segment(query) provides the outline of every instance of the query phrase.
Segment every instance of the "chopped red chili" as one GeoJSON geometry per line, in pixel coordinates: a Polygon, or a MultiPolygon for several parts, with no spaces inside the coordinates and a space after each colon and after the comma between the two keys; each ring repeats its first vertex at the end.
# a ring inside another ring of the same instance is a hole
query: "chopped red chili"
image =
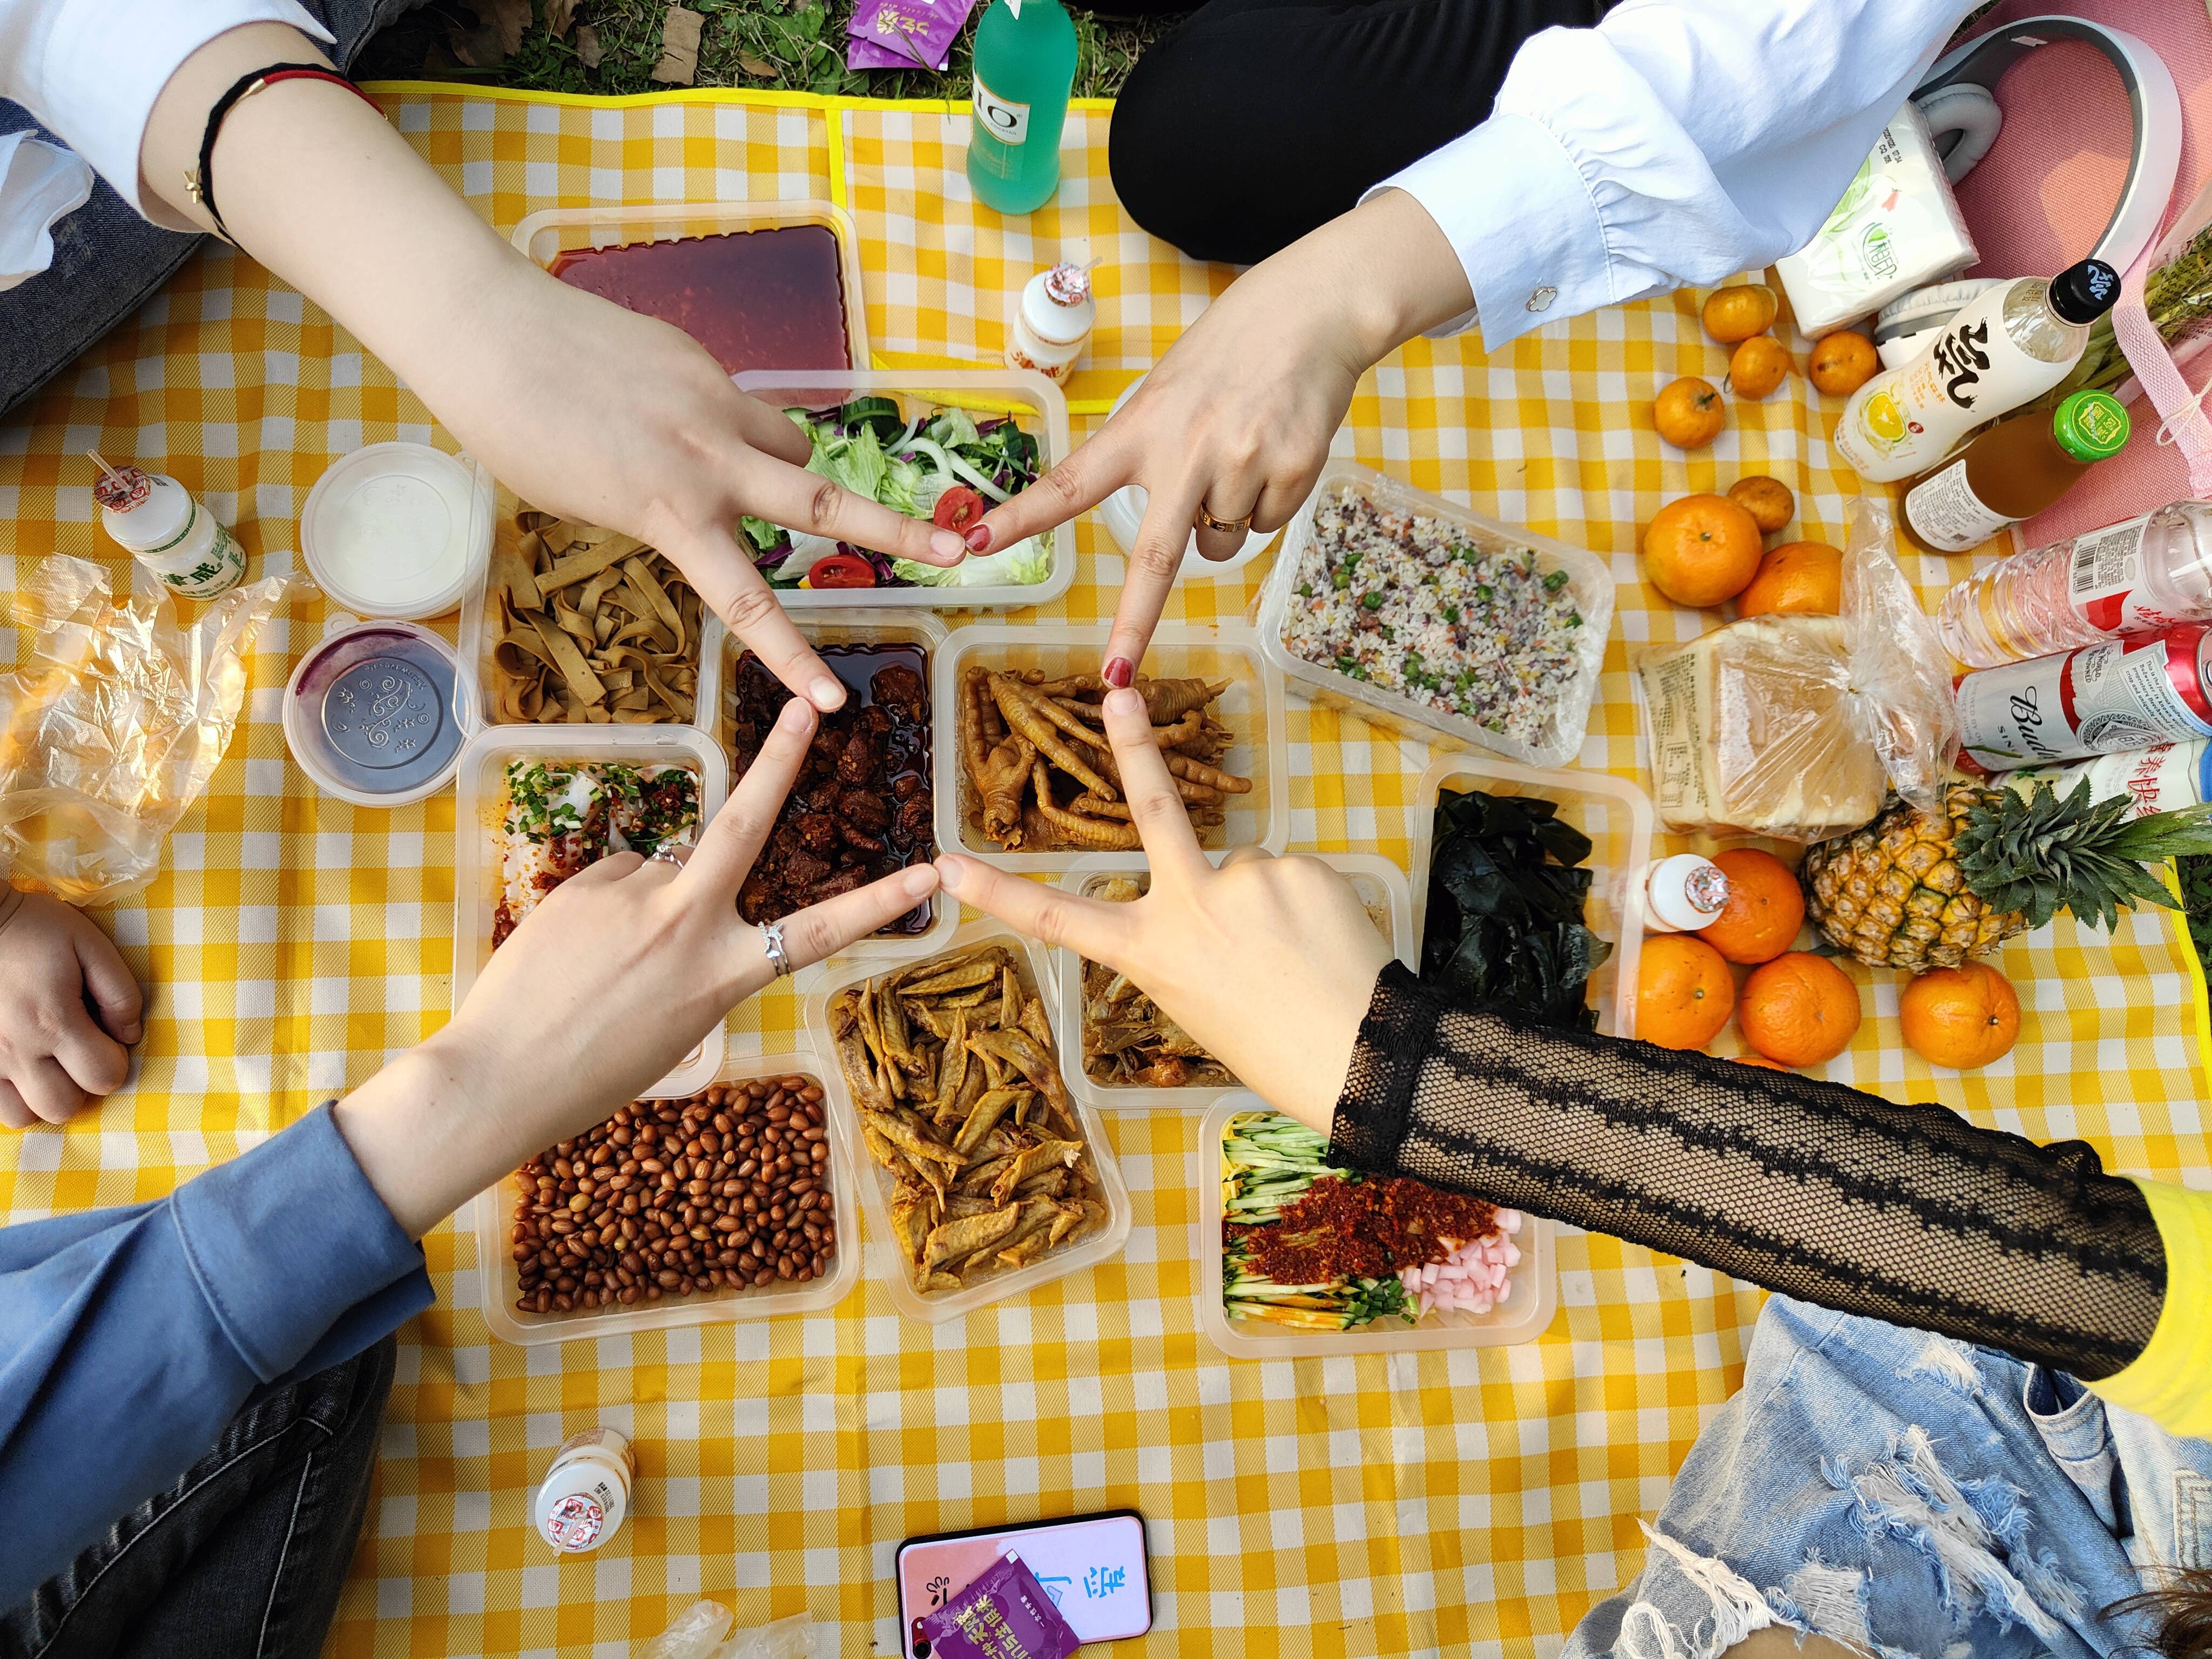
{"type": "Polygon", "coordinates": [[[1400,1176],[1350,1181],[1328,1176],[1316,1181],[1272,1224],[1231,1226],[1230,1237],[1249,1249],[1254,1267],[1279,1285],[1316,1285],[1339,1279],[1381,1279],[1403,1269],[1444,1261],[1454,1245],[1483,1237],[1496,1229],[1497,1208],[1486,1202],[1400,1176]]]}

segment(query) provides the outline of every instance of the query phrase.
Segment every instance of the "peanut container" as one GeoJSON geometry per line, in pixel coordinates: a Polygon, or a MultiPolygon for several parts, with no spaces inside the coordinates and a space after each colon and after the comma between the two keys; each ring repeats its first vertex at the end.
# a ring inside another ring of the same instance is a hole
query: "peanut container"
{"type": "MultiPolygon", "coordinates": [[[[842,645],[900,644],[921,650],[926,659],[932,734],[929,768],[933,792],[941,789],[940,760],[935,740],[937,708],[934,688],[949,631],[933,613],[909,609],[896,611],[858,611],[796,616],[792,619],[802,636],[817,650],[842,645]]],[[[710,732],[734,772],[735,762],[726,700],[737,665],[747,648],[712,615],[706,621],[697,702],[699,724],[710,732]]],[[[933,954],[945,949],[958,925],[961,906],[942,892],[931,896],[932,923],[925,932],[913,934],[878,933],[855,942],[832,954],[831,961],[850,958],[885,962],[933,954]]]]}
{"type": "MultiPolygon", "coordinates": [[[[1125,1249],[1133,1224],[1133,1206],[1102,1118],[1088,1103],[1078,1097],[1074,1108],[1097,1168],[1108,1218],[1104,1230],[1028,1267],[1002,1273],[957,1291],[922,1292],[914,1286],[906,1264],[896,1257],[887,1204],[893,1185],[890,1174],[874,1165],[860,1143],[858,1111],[839,1064],[828,1010],[836,994],[885,971],[886,963],[836,963],[805,1002],[809,1037],[817,1053],[831,1057],[823,1063],[824,1081],[854,1161],[857,1184],[872,1238],[872,1267],[896,1311],[920,1322],[944,1323],[1109,1261],[1125,1249]]],[[[1003,923],[987,918],[962,926],[946,943],[948,951],[994,942],[1008,945],[1026,993],[1042,996],[1048,1010],[1056,1007],[1055,984],[1044,951],[1003,923]]],[[[1054,1018],[1055,1046],[1065,1039],[1054,1018]]]]}
{"type": "Polygon", "coordinates": [[[1506,797],[1535,796],[1556,803],[1559,817],[1589,838],[1594,847],[1583,866],[1594,872],[1583,923],[1614,948],[1588,983],[1588,1000],[1599,1012],[1598,1030],[1624,1038],[1635,1036],[1636,987],[1644,928],[1644,890],[1651,856],[1656,811],[1641,787],[1603,772],[1581,770],[1539,770],[1472,753],[1434,757],[1413,792],[1413,859],[1411,890],[1417,967],[1424,935],[1436,805],[1441,790],[1476,790],[1506,797]]]}
{"type": "MultiPolygon", "coordinates": [[[[929,368],[891,371],[762,371],[736,375],[738,388],[778,408],[822,409],[863,396],[890,397],[908,422],[939,407],[959,407],[978,416],[1010,416],[1038,442],[1040,474],[1066,457],[1072,442],[1066,400],[1059,387],[1034,370],[929,368]]],[[[1075,578],[1076,549],[1072,520],[1044,533],[1052,560],[1045,580],[1027,584],[835,589],[777,588],[776,597],[787,611],[866,609],[887,606],[951,610],[1008,609],[1048,605],[1065,595],[1075,578]]]]}
{"type": "MultiPolygon", "coordinates": [[[[1062,1074],[1076,1098],[1104,1111],[1201,1111],[1234,1084],[1206,1083],[1178,1087],[1139,1086],[1104,1083],[1090,1077],[1085,1067],[1081,1041],[1084,1027],[1081,953],[1063,946],[1056,954],[1059,991],[1055,1030],[1071,1034],[1060,1049],[1062,1074]]],[[[1346,876],[1399,959],[1411,968],[1418,958],[1407,874],[1394,863],[1378,854],[1358,853],[1295,854],[1316,859],[1346,876]]],[[[1094,896],[1107,881],[1117,877],[1136,879],[1141,890],[1148,890],[1150,877],[1141,854],[1094,854],[1079,860],[1060,877],[1058,884],[1064,891],[1086,897],[1094,896]]]]}
{"type": "MultiPolygon", "coordinates": [[[[607,1336],[825,1311],[842,1302],[859,1279],[862,1249],[849,1148],[835,1111],[826,1114],[830,1151],[824,1177],[839,1234],[835,1260],[827,1275],[807,1283],[720,1290],[647,1303],[565,1313],[523,1313],[514,1307],[520,1284],[508,1248],[520,1201],[512,1181],[505,1177],[474,1200],[471,1223],[477,1242],[480,1306],[495,1337],[525,1347],[607,1336]]],[[[730,1058],[702,1087],[798,1075],[828,1088],[823,1069],[813,1054],[801,1050],[774,1055],[730,1058]]]]}
{"type": "MultiPolygon", "coordinates": [[[[461,753],[456,781],[454,946],[452,980],[452,1006],[458,1011],[491,956],[494,917],[502,893],[501,823],[507,799],[505,769],[509,761],[531,758],[564,762],[684,766],[698,775],[701,829],[718,812],[726,797],[727,769],[721,750],[704,732],[690,726],[511,725],[488,727],[474,734],[461,753]]],[[[644,1097],[680,1097],[697,1093],[714,1079],[723,1059],[726,1024],[719,1022],[672,1072],[642,1093],[644,1097]]]]}
{"type": "Polygon", "coordinates": [[[1198,1309],[1200,1327],[1214,1346],[1231,1358],[1279,1358],[1353,1354],[1436,1352],[1516,1345],[1534,1340],[1547,1328],[1557,1309],[1556,1231],[1551,1221],[1528,1216],[1515,1240],[1522,1259],[1510,1271],[1511,1299],[1480,1316],[1458,1309],[1434,1309],[1417,1324],[1392,1316],[1349,1331],[1297,1331],[1227,1314],[1223,1300],[1224,1233],[1220,1148],[1231,1122],[1238,1114],[1271,1109],[1258,1096],[1240,1090],[1218,1097],[1200,1124],[1198,1309]]]}
{"type": "MultiPolygon", "coordinates": [[[[1251,792],[1226,798],[1224,825],[1210,833],[1209,851],[1249,845],[1279,853],[1288,842],[1290,817],[1285,690],[1283,678],[1267,664],[1248,628],[1231,625],[1164,625],[1156,630],[1140,672],[1159,678],[1197,677],[1231,683],[1212,708],[1236,738],[1219,763],[1223,769],[1251,779],[1251,792]]],[[[1036,852],[1006,851],[985,836],[974,816],[981,807],[960,757],[957,726],[960,676],[971,659],[998,669],[1039,670],[1053,677],[1097,673],[1109,635],[1108,625],[971,623],[951,632],[934,676],[938,836],[940,851],[964,852],[1005,870],[1024,873],[1060,873],[1096,853],[1079,848],[1036,852]]]]}
{"type": "Polygon", "coordinates": [[[1332,459],[1286,532],[1285,544],[1266,579],[1259,602],[1258,642],[1270,665],[1319,701],[1443,749],[1469,747],[1490,750],[1532,766],[1565,767],[1578,756],[1600,675],[1614,605],[1613,579],[1606,561],[1588,550],[1499,521],[1351,462],[1332,459]],[[1485,553],[1530,549],[1547,576],[1563,572],[1580,618],[1572,676],[1543,711],[1538,738],[1528,742],[1496,732],[1471,720],[1305,658],[1284,641],[1301,564],[1316,536],[1316,515],[1323,502],[1348,489],[1384,510],[1444,520],[1485,553]]]}

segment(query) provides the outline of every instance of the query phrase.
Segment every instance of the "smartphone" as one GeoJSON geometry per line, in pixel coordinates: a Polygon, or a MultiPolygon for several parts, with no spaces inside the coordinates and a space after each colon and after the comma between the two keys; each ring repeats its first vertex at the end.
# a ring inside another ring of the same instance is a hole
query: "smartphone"
{"type": "Polygon", "coordinates": [[[1083,1643],[1138,1637],[1150,1630],[1152,1617],[1143,1522],[1137,1511],[1119,1510],[1058,1521],[921,1536],[908,1540],[900,1546],[895,1562],[904,1659],[930,1659],[930,1644],[916,1632],[920,1620],[962,1591],[1010,1548],[1020,1556],[1083,1643]]]}

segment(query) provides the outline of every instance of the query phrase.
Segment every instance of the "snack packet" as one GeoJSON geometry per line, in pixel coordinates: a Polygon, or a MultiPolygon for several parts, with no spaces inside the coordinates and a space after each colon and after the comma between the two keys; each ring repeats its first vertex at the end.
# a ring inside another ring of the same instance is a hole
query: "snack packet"
{"type": "Polygon", "coordinates": [[[1948,658],[1891,551],[1891,518],[1883,504],[1862,498],[1852,502],[1844,569],[1842,616],[1766,615],[1747,617],[1684,643],[1648,649],[1634,660],[1656,805],[1664,824],[1675,831],[1759,835],[1807,843],[1855,830],[1878,815],[1890,790],[1923,809],[1934,810],[1959,743],[1948,658]]]}
{"type": "Polygon", "coordinates": [[[942,72],[948,65],[950,49],[972,9],[974,0],[860,0],[846,27],[849,39],[848,68],[852,70],[928,68],[942,72]]]}
{"type": "Polygon", "coordinates": [[[1009,1552],[937,1611],[916,1620],[917,1636],[929,1644],[931,1659],[1065,1659],[1079,1647],[1080,1640],[1020,1557],[1009,1552]]]}

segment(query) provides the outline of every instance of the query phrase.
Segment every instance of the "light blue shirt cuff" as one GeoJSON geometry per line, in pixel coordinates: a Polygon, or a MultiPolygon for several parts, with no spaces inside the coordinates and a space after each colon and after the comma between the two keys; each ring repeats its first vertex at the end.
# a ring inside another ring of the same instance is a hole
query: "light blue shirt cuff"
{"type": "Polygon", "coordinates": [[[1480,319],[1485,348],[1492,351],[1550,319],[1571,317],[1613,301],[1604,230],[1588,186],[1565,149],[1540,123],[1522,116],[1500,113],[1424,157],[1375,187],[1402,189],[1419,202],[1453,244],[1477,301],[1475,309],[1435,332],[1453,333],[1480,319]]]}
{"type": "Polygon", "coordinates": [[[252,1370],[264,1384],[293,1371],[349,1310],[372,1304],[387,1330],[430,1299],[422,1249],[404,1233],[362,1173],[326,1106],[269,1141],[179,1187],[171,1200],[173,1219],[191,1271],[224,1333],[252,1370]]]}

